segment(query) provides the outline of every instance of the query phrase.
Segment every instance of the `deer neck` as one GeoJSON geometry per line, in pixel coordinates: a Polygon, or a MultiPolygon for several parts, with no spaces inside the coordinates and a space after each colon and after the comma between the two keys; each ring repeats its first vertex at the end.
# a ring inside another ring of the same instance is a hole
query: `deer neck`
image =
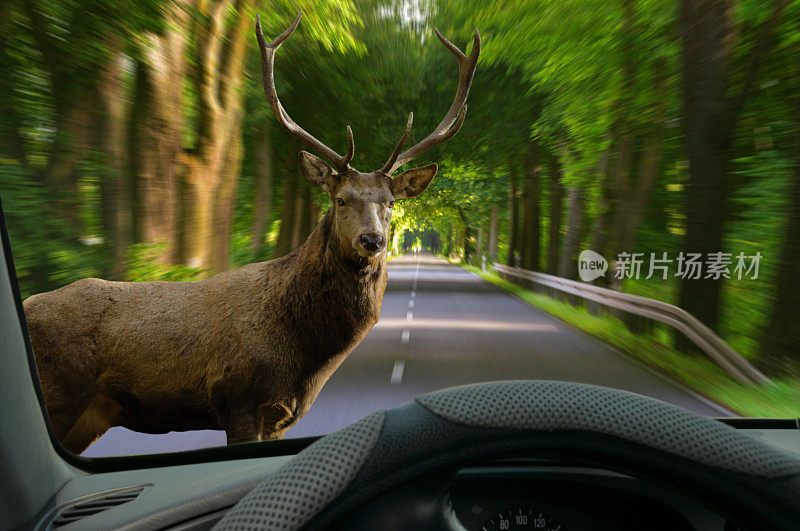
{"type": "Polygon", "coordinates": [[[333,234],[333,215],[330,209],[306,241],[296,251],[294,268],[293,289],[298,291],[292,296],[293,303],[286,305],[286,310],[292,313],[297,322],[308,323],[310,328],[301,340],[306,352],[314,354],[314,363],[333,361],[336,367],[358,343],[378,320],[387,280],[387,272],[385,252],[369,260],[348,258],[333,234]]]}

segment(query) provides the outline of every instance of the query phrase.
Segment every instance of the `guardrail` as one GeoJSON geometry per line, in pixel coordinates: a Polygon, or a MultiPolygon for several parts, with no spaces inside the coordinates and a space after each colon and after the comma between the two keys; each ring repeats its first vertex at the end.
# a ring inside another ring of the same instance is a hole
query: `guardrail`
{"type": "Polygon", "coordinates": [[[754,366],[733,349],[703,323],[686,311],[676,306],[664,302],[547,274],[517,268],[495,263],[494,268],[503,279],[527,287],[517,280],[525,280],[531,283],[574,296],[605,306],[664,323],[673,327],[681,332],[694,343],[717,364],[739,382],[750,384],[767,384],[771,381],[754,366]]]}

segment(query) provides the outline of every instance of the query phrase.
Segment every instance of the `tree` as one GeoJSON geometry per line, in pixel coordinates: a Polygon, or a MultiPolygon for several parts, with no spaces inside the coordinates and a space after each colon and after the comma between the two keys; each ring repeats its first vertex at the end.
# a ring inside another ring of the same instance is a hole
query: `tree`
{"type": "MultiPolygon", "coordinates": [[[[756,80],[758,69],[771,42],[774,29],[781,14],[788,4],[789,0],[779,0],[767,20],[763,23],[746,68],[746,74],[741,87],[733,98],[729,99],[730,83],[731,40],[735,29],[731,17],[732,4],[725,0],[682,0],[680,11],[682,54],[682,92],[686,150],[689,160],[689,184],[686,195],[686,233],[683,249],[688,253],[700,253],[702,257],[722,250],[729,184],[728,179],[732,139],[741,111],[756,80]]],[[[680,306],[712,328],[718,330],[721,282],[710,278],[691,278],[687,276],[682,279],[680,306]]]]}
{"type": "Polygon", "coordinates": [[[511,266],[516,266],[516,254],[518,249],[519,227],[518,215],[519,209],[519,201],[517,187],[517,181],[513,164],[509,170],[508,203],[509,216],[508,219],[508,250],[506,263],[511,266]]]}
{"type": "MultiPolygon", "coordinates": [[[[168,23],[158,31],[144,32],[137,52],[134,103],[130,118],[130,173],[134,182],[135,198],[136,241],[159,247],[158,260],[163,264],[178,262],[179,238],[179,192],[182,158],[182,133],[184,125],[182,95],[186,65],[185,61],[186,35],[190,21],[189,12],[176,2],[165,15],[168,23]]],[[[201,262],[186,260],[193,265],[201,267],[201,262]]]]}
{"type": "MultiPolygon", "coordinates": [[[[780,265],[774,303],[768,322],[761,339],[761,364],[767,372],[776,375],[783,375],[790,372],[790,366],[800,363],[800,327],[798,327],[798,307],[797,302],[800,295],[800,241],[796,238],[800,230],[800,134],[797,134],[796,159],[791,197],[791,206],[785,232],[783,247],[780,257],[780,265]]],[[[800,103],[800,96],[796,99],[800,103]]]]}
{"type": "Polygon", "coordinates": [[[495,205],[490,209],[490,217],[488,233],[488,242],[487,253],[491,263],[497,262],[498,256],[498,248],[499,226],[498,213],[499,207],[495,205]]]}
{"type": "Polygon", "coordinates": [[[585,204],[584,193],[580,187],[576,186],[567,186],[567,193],[568,212],[567,221],[567,230],[558,270],[558,276],[571,279],[577,278],[578,269],[577,266],[577,255],[583,235],[585,219],[584,221],[585,204]]]}
{"type": "Polygon", "coordinates": [[[284,157],[283,168],[283,181],[280,217],[281,221],[277,241],[272,256],[277,257],[283,256],[293,249],[292,238],[296,216],[295,212],[299,194],[298,189],[300,184],[299,167],[296,154],[298,147],[298,143],[294,138],[290,138],[288,150],[284,157]]]}
{"type": "Polygon", "coordinates": [[[126,256],[133,237],[133,214],[132,191],[128,177],[127,152],[126,148],[128,144],[125,101],[124,97],[123,58],[116,41],[110,48],[112,52],[98,80],[98,102],[99,110],[96,118],[99,122],[96,127],[97,135],[95,142],[103,156],[103,165],[107,170],[107,174],[101,178],[103,233],[109,256],[108,278],[115,280],[125,279],[126,269],[126,256]]]}
{"type": "Polygon", "coordinates": [[[549,170],[548,180],[549,182],[549,210],[548,241],[546,265],[546,273],[555,275],[558,271],[558,263],[561,246],[561,222],[563,206],[563,186],[561,182],[562,177],[560,165],[558,160],[553,154],[548,154],[547,159],[549,170]]]}
{"type": "Polygon", "coordinates": [[[269,225],[272,216],[273,170],[272,131],[269,123],[265,121],[258,126],[257,139],[254,152],[255,164],[255,193],[252,232],[250,246],[255,257],[262,256],[265,246],[264,235],[269,231],[269,225]]]}
{"type": "Polygon", "coordinates": [[[540,172],[540,149],[536,141],[532,140],[529,144],[527,157],[525,161],[525,171],[523,205],[523,220],[521,244],[521,265],[523,269],[539,270],[540,266],[541,231],[540,226],[541,179],[540,172]]]}

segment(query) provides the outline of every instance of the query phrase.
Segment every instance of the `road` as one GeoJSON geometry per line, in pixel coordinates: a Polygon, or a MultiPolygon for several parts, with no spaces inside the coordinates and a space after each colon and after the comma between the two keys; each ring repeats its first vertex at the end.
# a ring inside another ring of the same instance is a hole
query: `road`
{"type": "MultiPolygon", "coordinates": [[[[560,322],[462,268],[430,255],[399,257],[389,263],[389,281],[379,322],[330,379],[307,415],[287,432],[287,437],[300,437],[324,434],[345,426],[377,409],[393,407],[407,402],[417,394],[447,387],[482,381],[514,379],[548,379],[596,384],[627,390],[676,404],[703,415],[723,416],[731,414],[716,405],[652,372],[605,344],[560,322]]],[[[157,435],[139,434],[123,428],[112,428],[83,453],[87,457],[178,451],[226,444],[224,432],[207,430],[157,435]]]]}

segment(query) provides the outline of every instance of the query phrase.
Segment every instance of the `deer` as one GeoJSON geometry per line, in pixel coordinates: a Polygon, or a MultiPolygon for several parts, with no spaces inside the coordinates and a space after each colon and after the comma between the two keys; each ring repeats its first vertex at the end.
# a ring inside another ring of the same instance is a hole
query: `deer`
{"type": "Polygon", "coordinates": [[[47,414],[54,434],[68,451],[79,454],[114,425],[152,434],[203,429],[225,430],[227,444],[279,439],[307,413],[325,383],[378,320],[387,283],[387,238],[395,200],[417,196],[426,190],[439,169],[435,163],[406,170],[392,178],[393,172],[434,146],[453,137],[464,123],[467,99],[481,47],[480,35],[476,29],[469,57],[436,30],[437,37],[458,61],[459,81],[453,103],[437,127],[417,144],[403,151],[412,126],[413,112],[389,159],[379,170],[363,173],[350,166],[355,149],[351,127],[347,126],[348,152],[341,156],[295,123],[279,101],[274,81],[275,53],[301,23],[302,11],[287,29],[267,44],[257,15],[255,27],[262,63],[262,76],[266,98],[281,126],[323,158],[301,150],[298,157],[305,180],[327,192],[332,204],[304,243],[283,257],[239,267],[193,282],[121,282],[92,278],[79,280],[56,290],[26,298],[24,308],[47,414]]]}

